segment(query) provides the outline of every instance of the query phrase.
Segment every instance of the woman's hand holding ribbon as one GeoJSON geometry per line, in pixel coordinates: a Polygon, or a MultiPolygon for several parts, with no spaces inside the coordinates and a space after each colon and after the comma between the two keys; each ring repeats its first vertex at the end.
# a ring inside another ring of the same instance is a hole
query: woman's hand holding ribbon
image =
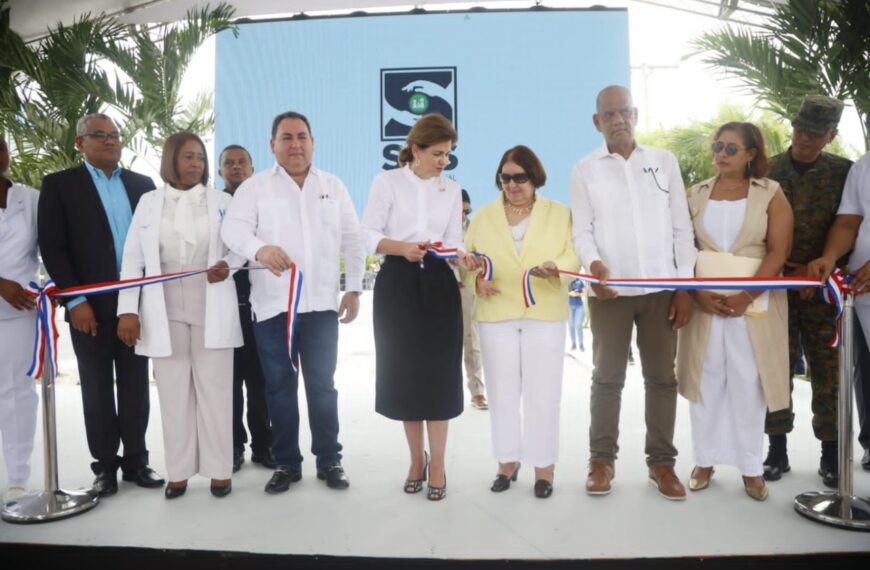
{"type": "Polygon", "coordinates": [[[207,281],[210,283],[218,283],[224,281],[229,275],[229,267],[226,261],[220,260],[210,267],[207,273],[207,281]]]}
{"type": "Polygon", "coordinates": [[[531,269],[529,273],[533,276],[541,278],[557,278],[558,280],[559,274],[558,269],[555,263],[551,261],[545,261],[545,262],[531,269]]]}
{"type": "Polygon", "coordinates": [[[128,313],[120,315],[118,323],[117,334],[120,340],[126,345],[130,347],[134,347],[140,338],[140,321],[137,314],[128,313]]]}
{"type": "Polygon", "coordinates": [[[471,271],[481,268],[482,264],[478,256],[461,252],[459,252],[456,261],[457,265],[464,270],[471,271]]]}
{"type": "Polygon", "coordinates": [[[408,261],[413,263],[420,262],[425,256],[428,251],[431,241],[421,243],[405,242],[401,249],[402,249],[402,256],[408,261]]]}

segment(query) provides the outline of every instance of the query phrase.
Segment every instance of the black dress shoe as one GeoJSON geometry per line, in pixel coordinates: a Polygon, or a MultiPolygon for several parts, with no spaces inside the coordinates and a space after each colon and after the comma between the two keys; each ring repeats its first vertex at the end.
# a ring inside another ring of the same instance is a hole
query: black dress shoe
{"type": "Polygon", "coordinates": [[[180,497],[185,494],[187,489],[186,483],[184,486],[178,487],[171,487],[167,485],[165,488],[164,495],[166,499],[174,499],[180,497]]]}
{"type": "Polygon", "coordinates": [[[511,475],[498,474],[491,487],[491,492],[502,492],[510,488],[511,481],[515,482],[518,476],[518,472],[520,468],[520,464],[518,463],[511,475]]]}
{"type": "Polygon", "coordinates": [[[541,498],[547,498],[551,496],[553,491],[553,486],[548,480],[540,479],[536,481],[534,488],[534,493],[536,497],[541,498]]]}
{"type": "Polygon", "coordinates": [[[210,490],[212,495],[219,498],[224,497],[231,493],[232,489],[232,484],[230,480],[226,485],[218,486],[211,484],[210,490]]]}
{"type": "Polygon", "coordinates": [[[97,474],[92,487],[92,491],[101,497],[104,497],[115,494],[118,490],[117,474],[113,471],[109,472],[104,472],[97,474]]]}
{"type": "Polygon", "coordinates": [[[164,479],[157,474],[154,470],[147,466],[138,469],[135,473],[123,473],[122,477],[124,481],[133,482],[140,487],[149,488],[155,488],[163,486],[165,483],[164,479]]]}
{"type": "Polygon", "coordinates": [[[837,488],[839,479],[838,474],[838,445],[836,441],[822,441],[822,451],[818,473],[821,477],[824,485],[831,488],[837,488]]]}
{"type": "Polygon", "coordinates": [[[287,491],[291,482],[297,482],[301,480],[302,476],[301,470],[297,469],[279,468],[274,471],[274,472],[271,478],[264,488],[265,492],[271,494],[275,494],[287,491]]]}
{"type": "Polygon", "coordinates": [[[236,450],[238,451],[234,451],[233,458],[233,466],[232,470],[234,473],[239,471],[242,465],[245,462],[244,451],[240,450],[236,450]]]}
{"type": "Polygon", "coordinates": [[[271,469],[276,469],[276,463],[273,456],[270,452],[266,454],[260,454],[252,453],[251,458],[252,463],[256,463],[260,464],[264,467],[271,469]]]}
{"type": "Polygon", "coordinates": [[[340,464],[335,464],[320,468],[317,469],[317,478],[320,480],[325,480],[328,487],[335,489],[345,489],[349,487],[349,480],[340,464]]]}

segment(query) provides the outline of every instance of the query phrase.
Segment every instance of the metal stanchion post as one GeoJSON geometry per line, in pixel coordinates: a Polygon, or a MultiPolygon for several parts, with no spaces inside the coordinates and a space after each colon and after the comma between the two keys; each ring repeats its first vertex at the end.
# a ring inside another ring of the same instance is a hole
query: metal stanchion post
{"type": "Polygon", "coordinates": [[[57,455],[55,406],[52,363],[51,358],[46,358],[41,379],[45,468],[45,491],[30,494],[5,504],[0,512],[3,520],[14,523],[37,523],[63,519],[86,511],[97,505],[99,497],[91,492],[82,490],[70,491],[59,489],[57,455]]]}
{"type": "Polygon", "coordinates": [[[800,494],[794,499],[794,508],[800,514],[816,521],[839,527],[857,530],[870,531],[870,500],[853,495],[853,453],[852,412],[853,406],[852,353],[853,302],[852,295],[845,295],[844,305],[841,347],[839,357],[839,395],[838,418],[839,455],[838,459],[839,483],[837,491],[813,491],[800,494]]]}

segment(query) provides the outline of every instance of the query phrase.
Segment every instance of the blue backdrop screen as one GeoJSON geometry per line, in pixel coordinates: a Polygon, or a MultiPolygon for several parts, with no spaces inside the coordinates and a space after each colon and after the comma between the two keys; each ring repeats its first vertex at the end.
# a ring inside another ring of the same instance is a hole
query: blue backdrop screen
{"type": "Polygon", "coordinates": [[[216,149],[239,143],[251,151],[256,171],[270,167],[274,161],[269,145],[272,118],[288,109],[304,113],[311,122],[315,145],[314,164],[339,176],[349,188],[360,216],[364,207],[372,177],[383,168],[395,168],[397,155],[410,127],[421,114],[439,111],[453,121],[460,136],[447,174],[468,190],[476,207],[495,198],[494,174],[503,152],[515,144],[526,144],[540,156],[549,177],[543,193],[566,203],[571,168],[578,159],[602,143],[592,123],[595,96],[602,87],[612,84],[628,85],[630,78],[627,12],[622,9],[587,10],[468,12],[347,17],[281,21],[241,24],[238,38],[225,31],[217,37],[216,68],[216,149]]]}

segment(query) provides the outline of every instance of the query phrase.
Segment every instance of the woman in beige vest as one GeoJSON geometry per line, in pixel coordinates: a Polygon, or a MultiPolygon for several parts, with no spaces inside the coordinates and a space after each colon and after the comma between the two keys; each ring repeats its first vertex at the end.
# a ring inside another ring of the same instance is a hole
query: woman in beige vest
{"type": "MultiPolygon", "coordinates": [[[[769,494],[763,478],[763,437],[766,412],[789,407],[787,304],[785,291],[697,291],[694,295],[698,308],[689,324],[679,331],[677,372],[680,393],[690,401],[695,467],[689,481],[689,490],[698,491],[708,488],[716,464],[734,465],[741,472],[746,493],[755,500],[765,500],[769,494]]],[[[696,276],[779,276],[790,251],[793,221],[792,211],[777,182],[764,178],[767,166],[762,135],[754,124],[731,122],[718,128],[711,148],[718,176],[691,187],[688,199],[699,253],[696,276]]]]}

